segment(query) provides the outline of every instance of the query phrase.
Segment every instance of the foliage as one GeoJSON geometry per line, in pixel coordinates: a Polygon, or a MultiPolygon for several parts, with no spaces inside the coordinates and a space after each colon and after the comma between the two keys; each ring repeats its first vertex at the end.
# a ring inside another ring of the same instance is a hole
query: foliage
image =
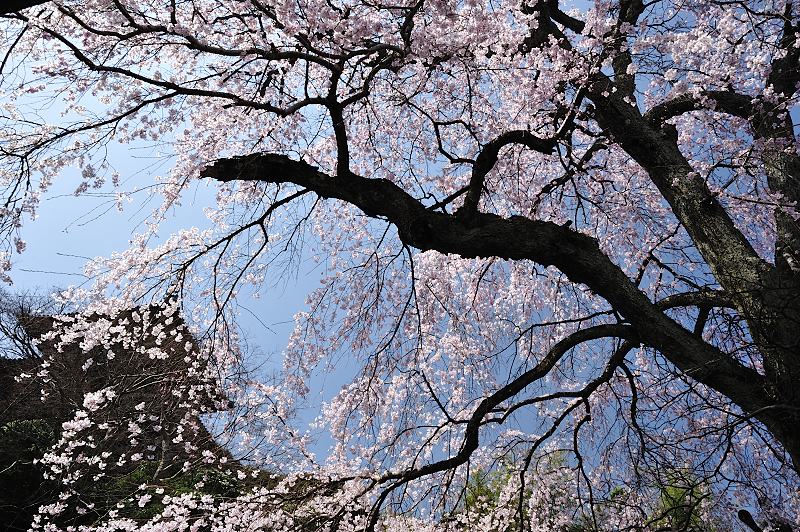
{"type": "Polygon", "coordinates": [[[666,482],[659,487],[660,493],[660,503],[653,514],[661,517],[654,522],[655,526],[667,527],[671,529],[691,531],[714,532],[714,527],[704,521],[701,516],[700,506],[709,496],[698,483],[686,475],[675,472],[668,476],[666,482]]]}
{"type": "Polygon", "coordinates": [[[224,473],[215,468],[199,467],[164,478],[157,477],[157,464],[148,461],[129,473],[105,480],[83,493],[93,503],[97,514],[101,516],[116,508],[120,517],[129,518],[138,522],[145,522],[164,511],[165,506],[164,497],[180,497],[186,495],[209,495],[219,501],[235,498],[248,492],[256,485],[269,485],[268,473],[240,468],[224,473]],[[154,502],[144,505],[137,504],[142,496],[148,496],[154,502]],[[236,475],[236,471],[243,473],[247,476],[236,475]]]}
{"type": "Polygon", "coordinates": [[[6,530],[26,530],[40,504],[46,503],[57,493],[56,486],[43,480],[43,466],[37,463],[56,441],[56,433],[50,424],[41,420],[16,420],[0,426],[0,521],[6,530]]]}
{"type": "MultiPolygon", "coordinates": [[[[666,477],[655,485],[653,502],[642,506],[650,508],[645,527],[654,530],[691,532],[716,532],[721,530],[708,515],[704,513],[703,508],[713,504],[712,496],[706,487],[689,472],[674,469],[663,472],[666,477]]],[[[578,508],[567,498],[550,497],[544,500],[533,501],[533,508],[539,527],[543,530],[566,532],[596,532],[613,529],[613,525],[609,527],[607,521],[613,521],[615,507],[626,505],[626,494],[622,488],[613,488],[604,500],[597,500],[594,508],[578,508]],[[550,519],[564,513],[575,515],[572,519],[558,524],[550,519]]],[[[455,520],[467,523],[466,529],[477,528],[482,519],[497,513],[498,507],[509,502],[503,499],[503,493],[514,475],[513,468],[508,465],[491,471],[478,471],[471,475],[465,490],[463,508],[459,511],[468,515],[467,519],[455,520]]],[[[558,482],[558,478],[553,476],[557,469],[566,465],[562,456],[550,460],[551,471],[537,476],[540,481],[558,482]]],[[[503,528],[490,530],[515,531],[521,528],[519,522],[514,522],[503,528]]],[[[526,500],[531,498],[534,490],[530,490],[523,496],[526,500]]]]}
{"type": "Polygon", "coordinates": [[[497,505],[502,487],[507,483],[512,473],[509,471],[498,471],[496,470],[487,472],[479,471],[470,476],[470,480],[466,487],[466,491],[464,499],[464,507],[466,511],[477,509],[479,510],[485,507],[492,507],[497,505]]]}
{"type": "MultiPolygon", "coordinates": [[[[693,527],[696,519],[733,529],[737,509],[748,506],[767,519],[800,525],[800,361],[800,147],[796,123],[800,94],[800,7],[794,0],[592,0],[405,0],[388,4],[359,0],[53,0],[2,7],[0,106],[1,270],[9,281],[13,257],[27,248],[21,232],[69,167],[81,171],[76,196],[111,191],[120,210],[137,190],[161,201],[127,250],[87,262],[90,282],[58,293],[55,300],[82,312],[59,316],[40,341],[52,347],[37,378],[46,385],[67,360],[58,351],[78,344],[92,359],[70,368],[79,373],[131,360],[135,368],[121,383],[107,381],[72,400],[59,440],[42,458],[62,495],[39,513],[37,527],[57,522],[59,513],[89,511],[79,492],[111,470],[128,472],[155,450],[140,449],[144,432],[160,433],[160,417],[136,406],[137,383],[164,389],[162,409],[186,412],[161,449],[185,446],[192,426],[226,397],[234,405],[212,431],[281,479],[229,499],[186,493],[172,497],[143,524],[111,510],[91,525],[100,530],[171,527],[444,530],[464,506],[469,473],[513,462],[515,471],[487,504],[477,528],[557,529],[587,515],[593,527],[637,531],[660,519],[693,527]],[[248,300],[309,269],[321,275],[279,361],[258,373],[238,324],[248,300]],[[164,173],[155,179],[125,170],[110,155],[117,144],[163,149],[164,173]],[[171,229],[171,217],[202,186],[215,191],[204,228],[171,229]],[[677,468],[693,473],[699,492],[683,484],[660,493],[663,517],[654,516],[653,490],[677,468]],[[317,402],[318,383],[332,374],[338,389],[317,402]],[[187,331],[170,330],[165,320],[186,320],[187,331]],[[155,372],[147,360],[164,361],[173,371],[155,372]],[[550,456],[564,456],[564,467],[551,467],[550,456]]],[[[225,472],[230,457],[197,448],[195,463],[225,472]]],[[[171,471],[186,467],[166,452],[171,471]]]]}

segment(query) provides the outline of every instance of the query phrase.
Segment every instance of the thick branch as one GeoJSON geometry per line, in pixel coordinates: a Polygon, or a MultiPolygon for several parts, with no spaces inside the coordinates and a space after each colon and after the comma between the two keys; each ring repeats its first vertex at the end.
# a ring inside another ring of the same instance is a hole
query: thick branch
{"type": "MultiPolygon", "coordinates": [[[[747,320],[764,356],[767,375],[779,388],[784,401],[800,402],[800,395],[795,384],[800,376],[800,363],[796,356],[800,341],[797,331],[800,313],[800,224],[786,212],[776,207],[775,212],[777,230],[775,268],[762,269],[764,273],[754,276],[745,274],[733,279],[718,277],[724,287],[736,296],[737,306],[747,320]]],[[[664,121],[687,112],[709,108],[707,100],[713,101],[716,110],[747,120],[751,126],[753,137],[765,141],[762,159],[770,190],[781,194],[788,201],[800,202],[800,158],[794,149],[794,131],[791,116],[787,109],[764,104],[756,99],[730,91],[705,91],[698,96],[684,95],[656,106],[643,116],[652,127],[661,127],[664,121]]],[[[781,59],[776,61],[769,83],[780,83],[797,75],[797,65],[787,65],[781,59]]],[[[702,253],[702,246],[719,249],[718,255],[730,253],[727,243],[731,240],[717,242],[700,240],[692,234],[702,253]]],[[[786,92],[776,86],[776,93],[786,92]]],[[[798,53],[795,48],[787,56],[798,53]]],[[[713,269],[716,265],[708,262],[713,269]]]]}
{"type": "MultiPolygon", "coordinates": [[[[596,105],[596,116],[601,127],[646,171],[692,239],[694,243],[722,287],[733,297],[739,311],[746,317],[760,316],[763,303],[761,297],[763,290],[771,285],[770,279],[774,268],[759,256],[699,175],[694,170],[680,151],[676,137],[665,128],[659,127],[660,120],[673,112],[696,105],[694,101],[680,99],[645,116],[634,106],[615,96],[604,96],[603,91],[612,92],[612,82],[604,75],[598,74],[589,96],[596,105]]],[[[733,97],[729,100],[721,99],[730,104],[744,104],[743,100],[733,97]]]]}
{"type": "Polygon", "coordinates": [[[700,95],[686,94],[659,104],[650,109],[644,116],[645,120],[655,127],[661,127],[666,120],[696,110],[709,109],[704,100],[710,100],[714,102],[716,110],[745,119],[750,119],[754,112],[751,98],[747,96],[731,91],[703,91],[700,95]]]}
{"type": "Polygon", "coordinates": [[[772,86],[778,94],[789,97],[795,93],[800,82],[800,49],[797,45],[798,35],[800,31],[800,24],[797,20],[795,9],[793,2],[787,2],[785,9],[783,30],[779,46],[786,54],[774,60],[772,64],[772,69],[767,80],[768,86],[772,86]]]}
{"type": "MultiPolygon", "coordinates": [[[[708,99],[713,102],[715,110],[747,120],[752,128],[754,137],[772,143],[774,148],[766,150],[762,159],[770,188],[781,195],[789,201],[800,202],[800,155],[786,149],[794,144],[794,132],[791,114],[785,109],[777,111],[770,105],[765,107],[750,97],[730,91],[706,91],[698,95],[684,95],[655,106],[643,116],[653,127],[661,128],[666,120],[692,111],[708,109],[708,99]]],[[[800,261],[800,227],[796,221],[780,209],[776,209],[778,228],[775,263],[779,274],[784,278],[781,283],[799,283],[800,269],[796,264],[800,261]]],[[[787,72],[785,76],[771,76],[772,83],[780,83],[797,75],[797,66],[792,70],[780,59],[772,73],[780,71],[787,72]]],[[[786,92],[776,86],[776,93],[786,92]]],[[[800,52],[793,48],[795,55],[800,52]]]]}
{"type": "Polygon", "coordinates": [[[476,159],[473,165],[468,193],[460,212],[469,215],[477,212],[479,200],[486,176],[496,164],[500,150],[504,147],[511,144],[520,144],[544,154],[552,154],[556,143],[551,139],[542,139],[525,130],[514,130],[503,133],[485,145],[476,159]]]}
{"type": "Polygon", "coordinates": [[[656,302],[657,307],[664,310],[679,307],[693,306],[706,307],[736,308],[731,296],[723,291],[715,290],[708,290],[706,291],[689,292],[670,295],[656,302]]]}
{"type": "Polygon", "coordinates": [[[615,54],[612,60],[612,64],[616,86],[620,90],[627,96],[632,96],[635,89],[635,75],[628,73],[628,69],[632,62],[631,52],[627,46],[627,35],[622,29],[623,25],[629,27],[635,26],[639,18],[644,11],[645,6],[642,0],[620,0],[619,7],[618,21],[614,31],[614,40],[615,54]]]}
{"type": "MultiPolygon", "coordinates": [[[[220,160],[204,169],[200,175],[222,181],[253,180],[277,183],[290,182],[309,189],[323,197],[340,199],[357,207],[369,216],[385,218],[395,225],[402,242],[422,250],[434,250],[466,257],[494,257],[516,260],[531,260],[543,265],[553,265],[566,274],[573,282],[582,283],[608,301],[611,306],[632,324],[641,341],[663,353],[669,360],[688,375],[728,396],[747,412],[754,412],[772,403],[765,390],[763,377],[703,341],[662,313],[600,249],[595,239],[550,222],[532,220],[519,216],[504,218],[491,214],[478,213],[468,218],[431,211],[392,182],[381,179],[368,179],[354,175],[331,178],[311,165],[277,154],[254,154],[248,156],[220,160]]],[[[783,431],[768,409],[759,417],[779,438],[783,431]]]]}
{"type": "Polygon", "coordinates": [[[551,19],[572,31],[578,34],[582,33],[585,27],[585,23],[584,22],[561,11],[558,5],[558,0],[546,0],[545,4],[547,8],[547,12],[551,19]]]}

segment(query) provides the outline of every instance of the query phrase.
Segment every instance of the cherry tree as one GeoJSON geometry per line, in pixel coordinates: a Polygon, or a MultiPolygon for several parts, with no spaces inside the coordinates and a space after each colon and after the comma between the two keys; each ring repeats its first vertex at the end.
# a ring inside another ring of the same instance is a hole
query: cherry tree
{"type": "MultiPolygon", "coordinates": [[[[800,84],[800,7],[793,0],[601,0],[569,3],[552,0],[375,2],[364,0],[64,0],[4,6],[0,142],[5,276],[10,275],[13,254],[25,250],[19,229],[66,167],[79,167],[83,178],[76,195],[121,179],[104,151],[110,143],[160,142],[169,147],[171,168],[153,184],[164,201],[128,249],[86,265],[95,285],[60,295],[92,312],[117,313],[133,305],[176,299],[223,374],[242,415],[226,427],[259,464],[284,475],[277,489],[263,487],[232,502],[176,497],[151,524],[297,527],[297,522],[343,528],[554,530],[569,526],[613,530],[661,527],[670,517],[657,500],[666,483],[694,494],[690,509],[721,528],[733,526],[737,509],[747,507],[763,519],[800,523],[800,224],[800,147],[796,125],[800,84]],[[262,294],[296,269],[305,252],[317,261],[323,277],[299,316],[278,373],[269,381],[241,377],[242,349],[236,326],[237,302],[246,293],[262,294]],[[321,409],[312,429],[328,431],[334,443],[324,456],[314,456],[311,433],[293,414],[308,401],[313,376],[355,363],[359,370],[321,409]],[[208,229],[185,228],[154,244],[154,233],[192,186],[211,180],[219,189],[208,229]],[[492,504],[467,505],[470,478],[503,471],[492,504]],[[42,100],[62,113],[58,119],[43,119],[42,100]]],[[[82,320],[63,334],[111,342],[82,320]]],[[[111,514],[101,527],[134,527],[111,514]]]]}

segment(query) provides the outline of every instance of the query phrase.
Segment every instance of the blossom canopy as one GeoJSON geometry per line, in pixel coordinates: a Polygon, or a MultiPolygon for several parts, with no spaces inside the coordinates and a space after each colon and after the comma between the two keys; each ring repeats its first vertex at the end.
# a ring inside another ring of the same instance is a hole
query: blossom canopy
{"type": "MultiPolygon", "coordinates": [[[[2,9],[2,38],[7,50],[0,66],[0,170],[4,275],[10,279],[13,254],[25,252],[20,229],[67,167],[81,168],[80,194],[109,185],[123,195],[126,179],[106,154],[109,145],[160,145],[170,169],[151,184],[163,202],[128,249],[87,264],[93,285],[59,295],[98,313],[160,301],[179,301],[205,356],[214,356],[238,418],[221,429],[258,465],[283,475],[280,483],[222,503],[197,496],[163,502],[163,511],[136,527],[208,523],[234,529],[308,526],[361,530],[398,529],[638,530],[682,526],[732,527],[739,508],[755,509],[759,520],[800,524],[800,210],[800,146],[797,123],[800,92],[800,7],[795,0],[593,0],[403,0],[387,3],[364,0],[59,0],[14,3],[2,9]],[[236,317],[245,294],[267,294],[309,258],[322,273],[273,376],[249,372],[236,317]],[[217,187],[207,229],[187,227],[157,241],[157,229],[200,182],[217,187]],[[313,401],[315,377],[338,368],[351,379],[322,404],[311,429],[296,414],[313,401]],[[317,457],[312,435],[321,429],[330,435],[331,447],[317,457]],[[476,481],[493,486],[491,495],[472,497],[476,481]],[[676,518],[675,496],[691,511],[676,518]],[[56,108],[62,117],[52,120],[43,107],[56,108]]],[[[133,527],[131,518],[112,515],[92,527],[133,527]]],[[[76,487],[62,504],[81,505],[76,487]]],[[[139,494],[133,503],[144,508],[153,497],[139,494]]]]}

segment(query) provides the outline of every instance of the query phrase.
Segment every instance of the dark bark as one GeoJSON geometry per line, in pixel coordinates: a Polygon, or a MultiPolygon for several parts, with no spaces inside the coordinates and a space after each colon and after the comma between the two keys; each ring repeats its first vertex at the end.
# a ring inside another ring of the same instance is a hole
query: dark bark
{"type": "MultiPolygon", "coordinates": [[[[658,106],[645,115],[619,97],[602,95],[611,88],[611,81],[599,74],[588,96],[595,103],[597,121],[626,152],[644,168],[683,226],[722,287],[730,296],[736,309],[744,318],[763,358],[766,385],[774,405],[782,405],[779,416],[780,434],[773,431],[791,455],[796,469],[800,468],[800,438],[794,428],[800,423],[800,355],[800,270],[792,270],[790,262],[779,255],[773,265],[760,258],[699,174],[695,173],[678,146],[677,139],[662,122],[669,117],[699,108],[701,102],[687,96],[658,106]]],[[[780,144],[790,130],[790,117],[761,116],[758,108],[747,98],[730,92],[720,91],[705,94],[717,102],[721,111],[751,120],[756,137],[780,144]]],[[[766,152],[764,163],[770,187],[791,200],[796,197],[800,165],[796,155],[787,153],[781,148],[766,152]]],[[[777,244],[778,253],[796,255],[800,249],[797,222],[779,210],[776,214],[778,234],[777,244]]]]}
{"type": "Polygon", "coordinates": [[[5,0],[0,7],[0,14],[8,14],[47,3],[48,0],[5,0]]]}
{"type": "Polygon", "coordinates": [[[486,175],[490,172],[496,163],[501,149],[512,144],[519,144],[544,154],[552,154],[556,144],[554,140],[548,139],[542,139],[525,130],[511,130],[500,135],[485,145],[474,162],[469,187],[461,212],[467,215],[474,214],[478,209],[479,199],[482,194],[486,175]]]}
{"type": "Polygon", "coordinates": [[[600,249],[596,239],[551,222],[533,220],[519,216],[504,218],[492,214],[478,213],[468,217],[434,212],[391,182],[383,179],[369,179],[354,175],[330,177],[307,163],[276,154],[254,154],[248,156],[220,160],[204,169],[201,175],[222,181],[252,180],[276,183],[292,183],[310,190],[322,197],[343,200],[357,207],[369,216],[386,219],[397,227],[399,237],[405,244],[423,250],[434,250],[463,257],[496,257],[512,260],[530,260],[545,266],[553,265],[566,274],[572,282],[584,284],[603,298],[632,325],[640,342],[661,352],[684,373],[729,397],[747,413],[764,423],[787,450],[796,467],[800,466],[800,442],[783,406],[777,403],[772,384],[755,371],[744,366],[687,330],[670,318],[639,289],[600,249]]]}

